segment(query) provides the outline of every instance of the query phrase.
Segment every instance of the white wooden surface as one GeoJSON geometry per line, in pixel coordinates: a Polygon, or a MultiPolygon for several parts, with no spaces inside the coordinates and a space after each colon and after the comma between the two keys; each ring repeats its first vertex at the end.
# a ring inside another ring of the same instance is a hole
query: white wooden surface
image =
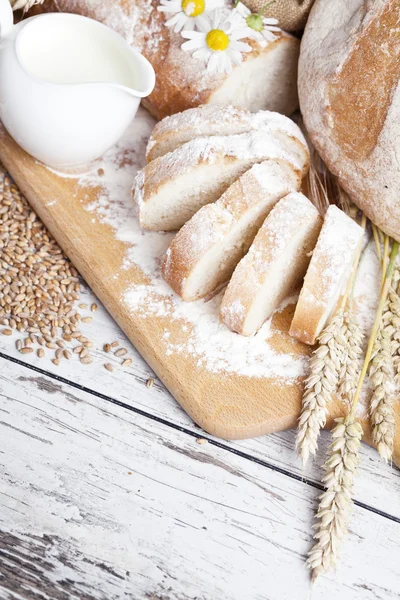
{"type": "MultiPolygon", "coordinates": [[[[400,479],[398,469],[383,465],[374,450],[363,446],[362,462],[355,492],[356,504],[351,525],[351,534],[345,543],[339,568],[311,589],[303,560],[310,545],[311,526],[319,489],[320,471],[316,464],[303,475],[293,452],[294,432],[287,432],[253,440],[232,443],[215,440],[203,433],[183,412],[158,381],[150,390],[144,384],[153,374],[101,307],[84,331],[95,342],[94,363],[88,367],[75,360],[54,366],[48,358],[17,354],[13,344],[16,338],[0,337],[0,530],[0,599],[146,599],[169,600],[258,599],[263,600],[337,598],[388,599],[400,596],[400,479]],[[133,366],[110,373],[104,369],[104,362],[120,362],[103,353],[102,344],[118,339],[134,358],[133,366]],[[205,436],[210,442],[200,446],[195,439],[205,436]]],[[[328,437],[324,433],[318,463],[322,460],[328,437]]],[[[93,298],[86,289],[82,301],[90,304],[93,298]]]]}

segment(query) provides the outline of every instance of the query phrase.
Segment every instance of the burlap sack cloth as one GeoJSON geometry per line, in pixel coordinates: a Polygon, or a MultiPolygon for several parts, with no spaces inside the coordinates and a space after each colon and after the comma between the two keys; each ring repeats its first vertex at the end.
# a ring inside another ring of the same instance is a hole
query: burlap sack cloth
{"type": "MultiPolygon", "coordinates": [[[[285,31],[295,31],[303,29],[307,20],[308,15],[311,9],[314,0],[276,0],[263,11],[263,16],[277,18],[279,22],[279,27],[285,31]]],[[[255,13],[259,12],[268,2],[268,0],[242,0],[245,5],[255,13]]]]}

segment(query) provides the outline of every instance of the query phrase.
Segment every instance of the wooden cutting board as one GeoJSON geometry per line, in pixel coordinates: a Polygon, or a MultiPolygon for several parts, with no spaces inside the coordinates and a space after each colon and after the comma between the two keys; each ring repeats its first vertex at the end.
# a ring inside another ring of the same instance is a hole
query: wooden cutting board
{"type": "MultiPolygon", "coordinates": [[[[126,181],[131,182],[138,167],[143,166],[145,144],[155,121],[142,109],[132,127],[118,148],[109,153],[112,159],[92,166],[92,175],[61,176],[38,163],[28,155],[0,127],[0,159],[37,213],[89,285],[141,354],[188,414],[207,432],[226,439],[243,439],[295,427],[300,409],[302,390],[302,377],[286,378],[267,371],[260,376],[259,356],[254,358],[254,363],[241,368],[237,347],[238,336],[227,331],[226,335],[232,336],[219,353],[213,352],[218,346],[221,335],[205,324],[199,338],[195,304],[191,308],[191,317],[187,319],[182,301],[173,295],[159,297],[157,288],[152,292],[152,273],[126,258],[130,252],[141,257],[145,265],[155,243],[168,245],[170,238],[163,239],[163,234],[141,234],[134,244],[125,240],[113,222],[113,215],[122,210],[125,232],[138,226],[132,211],[132,203],[126,181]],[[138,303],[136,290],[147,291],[142,304],[138,303]],[[115,176],[114,192],[110,192],[109,184],[115,176]],[[232,366],[230,345],[236,361],[232,366]],[[102,185],[102,176],[108,183],[102,185]],[[132,295],[136,299],[132,307],[132,295]]],[[[296,364],[309,355],[309,348],[291,339],[287,332],[295,305],[289,304],[282,311],[275,314],[268,329],[267,349],[284,364],[296,364]]],[[[331,405],[327,427],[331,426],[333,418],[343,414],[343,406],[338,400],[331,405]]],[[[395,462],[400,464],[400,437],[399,432],[396,439],[395,462]]],[[[251,363],[251,345],[243,351],[243,359],[251,363]]],[[[369,424],[364,418],[365,441],[369,441],[369,424]]],[[[218,302],[217,298],[211,301],[217,312],[218,302]]],[[[201,321],[201,306],[197,304],[201,321]]],[[[396,430],[400,431],[399,417],[396,430]]]]}

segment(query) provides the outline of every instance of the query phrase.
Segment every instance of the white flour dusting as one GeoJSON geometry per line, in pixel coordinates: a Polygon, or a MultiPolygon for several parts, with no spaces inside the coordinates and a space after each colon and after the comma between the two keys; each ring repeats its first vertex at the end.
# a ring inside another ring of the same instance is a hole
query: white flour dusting
{"type": "MultiPolygon", "coordinates": [[[[307,360],[294,354],[276,352],[269,341],[274,334],[271,318],[254,337],[248,338],[230,332],[220,321],[218,317],[221,293],[210,300],[186,303],[173,293],[161,277],[160,264],[174,234],[150,232],[140,230],[131,196],[131,188],[137,170],[144,165],[146,142],[154,125],[154,120],[145,110],[141,110],[123,139],[96,164],[96,169],[79,177],[79,183],[85,187],[102,187],[102,191],[94,202],[85,207],[93,214],[93,218],[109,225],[115,231],[115,238],[126,243],[126,251],[121,268],[129,268],[135,262],[149,278],[149,284],[132,285],[119,300],[131,310],[146,318],[154,316],[168,317],[162,338],[167,354],[190,355],[202,366],[212,372],[227,372],[252,377],[271,377],[281,379],[288,383],[307,374],[307,360]],[[176,340],[176,334],[172,336],[168,323],[179,321],[184,323],[182,327],[182,340],[176,340]]],[[[363,256],[355,292],[359,318],[366,328],[370,328],[373,318],[373,312],[376,305],[379,276],[379,267],[373,247],[369,245],[363,256]]],[[[281,306],[280,311],[296,299],[287,299],[281,306]]]]}

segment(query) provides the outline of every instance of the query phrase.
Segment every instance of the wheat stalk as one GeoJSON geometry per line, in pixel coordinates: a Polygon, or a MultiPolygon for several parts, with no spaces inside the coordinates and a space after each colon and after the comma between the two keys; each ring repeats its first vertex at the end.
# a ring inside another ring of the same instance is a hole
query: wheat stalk
{"type": "Polygon", "coordinates": [[[310,150],[310,166],[306,180],[308,196],[313,204],[317,207],[321,214],[325,214],[331,203],[337,204],[343,211],[352,216],[355,211],[355,206],[351,201],[348,195],[343,189],[339,183],[337,177],[331,173],[311,142],[306,133],[305,133],[310,150]]]}
{"type": "Polygon", "coordinates": [[[308,461],[310,455],[316,455],[317,443],[321,428],[325,426],[328,405],[337,388],[339,373],[346,341],[342,331],[343,327],[344,309],[340,308],[332,320],[324,330],[318,339],[319,345],[313,353],[310,363],[310,374],[305,383],[305,391],[296,440],[296,448],[304,467],[308,461]]]}
{"type": "Polygon", "coordinates": [[[322,481],[327,487],[320,497],[319,507],[316,516],[317,522],[313,527],[317,530],[313,538],[317,541],[309,553],[307,565],[312,571],[312,579],[314,580],[323,572],[332,568],[336,563],[340,543],[347,533],[347,527],[352,505],[352,494],[355,475],[359,461],[359,448],[363,432],[360,424],[355,419],[351,411],[346,417],[336,419],[337,424],[331,432],[332,440],[328,453],[328,457],[323,467],[325,471],[322,481]]]}

